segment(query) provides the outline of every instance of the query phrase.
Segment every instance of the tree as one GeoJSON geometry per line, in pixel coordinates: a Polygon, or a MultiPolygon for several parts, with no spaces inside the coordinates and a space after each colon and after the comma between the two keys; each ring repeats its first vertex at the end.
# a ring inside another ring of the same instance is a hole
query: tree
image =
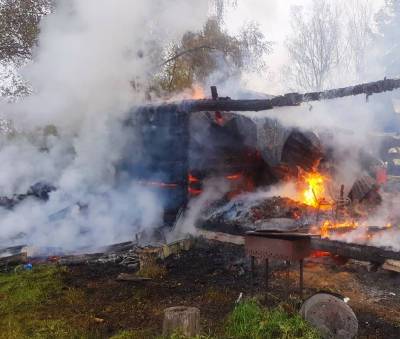
{"type": "Polygon", "coordinates": [[[367,61],[373,37],[373,12],[370,0],[322,1],[314,0],[309,13],[302,8],[296,7],[292,10],[291,22],[292,26],[292,34],[286,43],[290,58],[289,64],[285,69],[285,75],[293,87],[302,90],[323,90],[330,86],[336,87],[359,81],[366,80],[367,74],[367,61]]]}
{"type": "Polygon", "coordinates": [[[43,15],[47,14],[50,10],[52,0],[3,0],[0,4],[0,61],[11,61],[16,62],[30,57],[32,48],[36,44],[39,32],[39,23],[43,15]]]}
{"type": "Polygon", "coordinates": [[[4,0],[0,2],[0,96],[11,98],[29,94],[29,88],[25,81],[19,75],[17,69],[31,58],[32,49],[35,45],[37,41],[40,28],[39,24],[41,19],[44,15],[49,13],[52,7],[52,0],[4,0]]]}
{"type": "Polygon", "coordinates": [[[312,90],[321,90],[327,88],[331,74],[340,62],[340,55],[341,29],[340,29],[338,8],[332,6],[329,2],[314,0],[312,6],[311,15],[307,17],[303,8],[299,7],[292,8],[291,20],[292,30],[292,37],[287,40],[286,43],[290,58],[290,63],[286,68],[285,73],[292,81],[297,88],[305,91],[312,90]]]}
{"type": "Polygon", "coordinates": [[[240,33],[236,36],[229,35],[222,27],[222,22],[216,17],[212,17],[207,22],[202,31],[197,33],[187,32],[182,38],[180,42],[167,49],[166,56],[162,71],[159,75],[157,79],[159,85],[165,92],[177,92],[189,88],[196,82],[204,82],[206,78],[216,70],[220,70],[227,77],[237,74],[244,70],[249,70],[262,69],[265,65],[263,60],[263,56],[270,51],[271,45],[265,38],[255,23],[250,23],[243,27],[240,33]]]}
{"type": "Polygon", "coordinates": [[[400,76],[400,0],[385,0],[385,5],[377,14],[375,19],[378,27],[378,34],[376,35],[375,42],[379,47],[380,55],[378,56],[380,63],[384,66],[385,76],[400,76]]]}
{"type": "Polygon", "coordinates": [[[354,74],[354,81],[361,81],[365,80],[367,70],[366,69],[368,50],[370,49],[374,34],[372,29],[373,17],[373,12],[370,0],[351,0],[344,3],[344,12],[347,23],[346,42],[343,54],[348,54],[348,58],[346,58],[349,62],[349,72],[354,74]]]}

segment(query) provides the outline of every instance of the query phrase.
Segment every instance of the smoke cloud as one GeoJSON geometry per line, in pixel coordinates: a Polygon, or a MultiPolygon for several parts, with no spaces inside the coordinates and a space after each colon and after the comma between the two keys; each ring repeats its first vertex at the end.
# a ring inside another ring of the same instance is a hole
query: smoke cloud
{"type": "Polygon", "coordinates": [[[135,232],[160,225],[162,213],[161,203],[153,191],[129,182],[117,182],[116,165],[124,155],[122,151],[127,141],[133,138],[123,127],[123,122],[130,107],[143,103],[144,89],[152,74],[157,71],[161,51],[169,42],[178,40],[187,30],[194,31],[200,29],[207,18],[208,2],[203,0],[192,3],[182,0],[129,1],[87,0],[58,1],[55,12],[42,20],[38,46],[34,53],[33,61],[26,66],[22,73],[34,90],[32,95],[14,104],[1,104],[0,109],[1,118],[12,120],[16,132],[0,137],[0,160],[3,165],[0,177],[0,195],[10,196],[26,192],[31,185],[37,182],[48,182],[58,187],[45,204],[29,197],[11,211],[0,208],[0,243],[18,242],[74,248],[107,244],[134,236],[135,232]]]}

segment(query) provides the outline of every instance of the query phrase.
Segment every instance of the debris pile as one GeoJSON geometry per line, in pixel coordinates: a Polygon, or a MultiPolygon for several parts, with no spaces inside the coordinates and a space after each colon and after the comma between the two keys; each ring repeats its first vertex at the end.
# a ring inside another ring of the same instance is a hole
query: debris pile
{"type": "Polygon", "coordinates": [[[251,230],[277,228],[282,231],[290,231],[308,228],[313,220],[315,221],[317,211],[316,209],[303,203],[287,198],[275,196],[268,198],[250,199],[251,195],[245,195],[234,199],[225,204],[220,203],[207,210],[202,217],[201,227],[208,229],[218,229],[225,228],[226,231],[237,231],[241,232],[251,230]]]}

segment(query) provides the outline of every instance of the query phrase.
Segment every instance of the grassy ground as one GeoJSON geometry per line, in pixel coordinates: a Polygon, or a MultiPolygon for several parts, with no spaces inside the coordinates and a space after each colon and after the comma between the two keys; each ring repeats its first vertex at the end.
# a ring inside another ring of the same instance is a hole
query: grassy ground
{"type": "Polygon", "coordinates": [[[80,337],[80,333],[69,326],[66,320],[54,314],[46,314],[45,310],[45,306],[60,298],[63,293],[63,286],[62,277],[65,272],[63,268],[47,266],[38,266],[32,271],[23,271],[5,274],[0,274],[0,338],[22,338],[69,338],[80,337]]]}
{"type": "MultiPolygon", "coordinates": [[[[99,338],[110,337],[114,339],[130,339],[155,338],[154,329],[124,330],[109,335],[99,329],[104,320],[95,317],[96,311],[92,303],[87,303],[87,290],[78,288],[72,288],[64,283],[69,274],[68,269],[57,266],[34,266],[32,271],[18,271],[0,275],[0,338],[22,338],[99,338]]],[[[221,333],[217,337],[234,339],[259,338],[318,338],[317,333],[295,313],[288,312],[280,307],[269,310],[262,308],[256,301],[250,300],[237,305],[225,319],[221,319],[221,333]]],[[[203,297],[211,298],[218,304],[218,293],[210,288],[203,297]]],[[[205,339],[218,338],[214,336],[204,336],[198,339],[205,339]]],[[[180,335],[176,334],[170,339],[182,339],[180,335]]],[[[141,302],[146,303],[145,297],[141,302]]],[[[209,329],[205,328],[205,333],[209,329]]]]}
{"type": "MultiPolygon", "coordinates": [[[[254,300],[247,300],[239,304],[234,308],[225,321],[223,333],[217,337],[214,336],[202,335],[192,339],[285,339],[318,339],[320,336],[317,331],[313,328],[297,314],[290,314],[281,307],[268,310],[262,307],[254,300]]],[[[141,338],[137,332],[124,331],[112,337],[112,339],[132,339],[141,338]]],[[[168,338],[160,337],[160,339],[183,339],[187,337],[176,334],[168,338]]]]}

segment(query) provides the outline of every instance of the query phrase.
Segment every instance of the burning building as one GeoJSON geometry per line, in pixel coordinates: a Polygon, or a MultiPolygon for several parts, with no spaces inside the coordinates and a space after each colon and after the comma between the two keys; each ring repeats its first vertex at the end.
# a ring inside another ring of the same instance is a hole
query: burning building
{"type": "Polygon", "coordinates": [[[262,100],[232,100],[228,98],[217,98],[216,89],[212,88],[213,98],[163,104],[158,106],[144,106],[132,112],[126,128],[134,128],[139,141],[131,144],[125,154],[141,154],[132,160],[128,156],[120,164],[120,175],[128,175],[141,184],[152,188],[162,197],[165,209],[164,221],[173,225],[179,212],[186,208],[190,199],[198,196],[204,191],[204,182],[209,178],[218,178],[227,182],[229,187],[216,206],[209,206],[205,223],[215,225],[232,222],[231,208],[236,209],[235,214],[241,214],[241,218],[233,218],[236,222],[256,225],[271,219],[288,218],[296,221],[297,229],[300,225],[320,234],[325,237],[337,232],[352,231],[367,220],[372,210],[376,210],[381,202],[381,196],[378,192],[384,170],[384,163],[361,150],[359,157],[363,167],[355,181],[348,187],[333,181],[335,173],[335,155],[329,144],[329,134],[284,127],[274,118],[253,119],[233,112],[238,111],[265,110],[280,106],[294,106],[306,101],[335,98],[365,93],[370,94],[398,88],[398,80],[383,81],[319,93],[293,94],[262,100]],[[274,199],[271,207],[256,205],[261,201],[249,205],[239,201],[249,193],[266,187],[290,182],[295,184],[290,203],[287,199],[274,199]]]}

